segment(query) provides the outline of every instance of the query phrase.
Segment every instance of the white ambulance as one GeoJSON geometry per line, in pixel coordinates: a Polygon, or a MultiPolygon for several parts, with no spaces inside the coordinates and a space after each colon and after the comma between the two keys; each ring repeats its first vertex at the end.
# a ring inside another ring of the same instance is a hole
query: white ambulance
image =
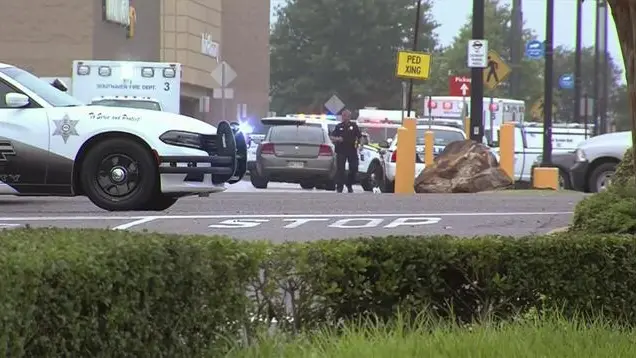
{"type": "Polygon", "coordinates": [[[157,110],[180,114],[180,99],[181,65],[177,63],[122,61],[77,60],[73,62],[72,84],[69,93],[85,104],[157,110]]]}

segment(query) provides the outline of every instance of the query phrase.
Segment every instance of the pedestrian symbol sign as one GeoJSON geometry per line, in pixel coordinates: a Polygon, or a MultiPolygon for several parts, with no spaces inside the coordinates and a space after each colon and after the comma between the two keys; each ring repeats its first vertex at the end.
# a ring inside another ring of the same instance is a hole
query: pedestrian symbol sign
{"type": "MultiPolygon", "coordinates": [[[[537,121],[542,121],[542,120],[544,116],[544,101],[541,97],[533,104],[530,110],[530,113],[532,117],[532,120],[537,121]]],[[[552,110],[552,114],[555,114],[557,111],[557,107],[553,103],[552,110]]]]}
{"type": "Polygon", "coordinates": [[[487,65],[483,71],[483,77],[484,83],[489,89],[493,90],[498,86],[504,81],[505,81],[510,74],[512,72],[510,68],[496,51],[490,50],[488,53],[487,65]]]}
{"type": "Polygon", "coordinates": [[[399,51],[398,53],[396,69],[396,77],[406,79],[427,80],[430,75],[431,55],[423,52],[405,51],[399,51]]]}

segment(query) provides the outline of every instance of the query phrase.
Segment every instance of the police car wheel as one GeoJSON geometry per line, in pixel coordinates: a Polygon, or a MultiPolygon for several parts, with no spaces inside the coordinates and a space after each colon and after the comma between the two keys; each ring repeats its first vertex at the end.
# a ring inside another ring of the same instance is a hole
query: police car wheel
{"type": "Polygon", "coordinates": [[[150,151],[142,145],[132,140],[121,138],[103,140],[89,149],[80,165],[80,182],[85,195],[97,206],[105,210],[114,211],[144,210],[148,205],[152,206],[152,200],[158,193],[159,187],[157,165],[150,151]]]}
{"type": "Polygon", "coordinates": [[[381,192],[384,193],[393,193],[395,184],[394,182],[384,179],[382,179],[382,180],[379,187],[381,192]]]}
{"type": "Polygon", "coordinates": [[[314,188],[314,183],[307,181],[300,182],[301,189],[309,190],[314,188]]]}
{"type": "Polygon", "coordinates": [[[377,165],[376,163],[372,163],[369,167],[365,178],[361,183],[362,188],[366,191],[372,191],[380,186],[382,182],[382,178],[383,174],[381,166],[377,165]]]}
{"type": "Polygon", "coordinates": [[[250,179],[251,183],[255,188],[260,189],[266,189],[268,185],[268,180],[264,178],[259,176],[255,172],[250,174],[250,179]]]}
{"type": "Polygon", "coordinates": [[[324,190],[331,191],[335,191],[336,189],[336,185],[335,181],[331,181],[326,183],[323,185],[324,190]]]}

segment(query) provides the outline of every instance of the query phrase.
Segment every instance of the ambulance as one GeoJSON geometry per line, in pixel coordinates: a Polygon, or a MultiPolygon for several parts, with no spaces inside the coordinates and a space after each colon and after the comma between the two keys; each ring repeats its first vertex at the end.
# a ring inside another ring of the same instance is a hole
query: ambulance
{"type": "Polygon", "coordinates": [[[71,81],[70,94],[85,104],[118,107],[124,107],[155,110],[180,114],[180,100],[181,64],[177,63],[126,61],[77,60],[73,62],[73,70],[71,81]]]}
{"type": "MultiPolygon", "coordinates": [[[[525,101],[504,98],[484,97],[483,102],[483,110],[484,128],[500,127],[503,122],[513,122],[524,123],[525,101]]],[[[425,98],[424,117],[437,120],[442,119],[450,119],[461,120],[464,113],[470,113],[470,97],[452,96],[431,96],[425,98]]]]}

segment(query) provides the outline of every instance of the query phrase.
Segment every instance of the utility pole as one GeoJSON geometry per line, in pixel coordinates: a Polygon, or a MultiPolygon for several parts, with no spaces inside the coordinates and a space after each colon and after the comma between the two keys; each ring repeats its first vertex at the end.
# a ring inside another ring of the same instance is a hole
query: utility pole
{"type": "Polygon", "coordinates": [[[593,135],[595,136],[600,134],[600,130],[599,115],[600,111],[599,106],[599,98],[600,100],[599,92],[600,82],[599,77],[599,73],[601,69],[600,58],[600,51],[599,47],[601,41],[600,36],[600,28],[599,24],[600,20],[599,3],[602,0],[596,0],[596,5],[595,38],[594,55],[594,68],[593,91],[593,98],[592,123],[594,124],[593,135]]]}
{"type": "Polygon", "coordinates": [[[610,76],[608,52],[607,48],[608,36],[608,6],[606,0],[599,0],[598,5],[599,16],[600,22],[599,27],[601,32],[599,36],[601,40],[601,46],[599,46],[599,50],[602,57],[601,61],[602,65],[600,69],[601,81],[601,96],[599,110],[600,134],[604,134],[608,132],[607,114],[609,91],[608,77],[610,76]]]}
{"type": "Polygon", "coordinates": [[[545,51],[545,63],[544,86],[544,108],[543,143],[542,166],[552,166],[552,114],[553,74],[553,42],[554,31],[553,27],[554,19],[554,0],[546,0],[546,28],[545,51]]]}
{"type": "MultiPolygon", "coordinates": [[[[472,68],[471,73],[471,100],[470,123],[471,130],[470,135],[471,139],[480,143],[482,142],[484,132],[483,117],[483,99],[484,93],[483,72],[483,68],[472,68]]],[[[480,40],[484,40],[485,24],[485,0],[473,0],[472,36],[472,39],[480,40]]]]}
{"type": "Polygon", "coordinates": [[[581,73],[582,59],[582,16],[583,0],[577,0],[576,19],[576,35],[575,58],[575,69],[574,78],[575,82],[574,95],[574,123],[581,123],[581,113],[582,83],[581,73]]]}
{"type": "Polygon", "coordinates": [[[523,41],[522,26],[523,28],[522,0],[513,0],[512,8],[511,27],[510,50],[510,56],[512,72],[510,79],[510,86],[509,91],[510,97],[516,99],[520,96],[521,82],[521,62],[523,41]]]}
{"type": "MultiPolygon", "coordinates": [[[[416,17],[414,27],[413,43],[412,50],[417,51],[418,40],[419,36],[419,26],[421,19],[421,0],[416,0],[417,4],[416,5],[416,17]]],[[[410,118],[411,114],[413,94],[414,80],[410,78],[409,83],[408,97],[407,106],[407,111],[406,113],[410,118]]]]}

